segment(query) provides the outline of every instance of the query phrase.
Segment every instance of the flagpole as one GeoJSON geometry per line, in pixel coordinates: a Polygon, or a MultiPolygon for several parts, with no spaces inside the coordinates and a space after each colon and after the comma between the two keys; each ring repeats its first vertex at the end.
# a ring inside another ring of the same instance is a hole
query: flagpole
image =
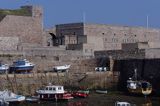
{"type": "Polygon", "coordinates": [[[83,12],[83,22],[85,25],[86,21],[86,14],[87,13],[83,12]]]}
{"type": "Polygon", "coordinates": [[[149,19],[148,21],[148,14],[147,17],[147,28],[148,30],[148,26],[149,22],[148,23],[149,19]]]}

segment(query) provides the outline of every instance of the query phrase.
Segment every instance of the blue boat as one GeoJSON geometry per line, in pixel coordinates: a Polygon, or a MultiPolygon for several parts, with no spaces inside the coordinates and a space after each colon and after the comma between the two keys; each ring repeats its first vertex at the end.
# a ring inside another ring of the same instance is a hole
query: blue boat
{"type": "Polygon", "coordinates": [[[33,69],[35,65],[27,60],[26,59],[22,59],[20,60],[14,61],[12,65],[10,67],[9,72],[12,73],[23,73],[26,72],[24,73],[28,72],[27,73],[31,71],[33,70],[31,69],[33,69]]]}

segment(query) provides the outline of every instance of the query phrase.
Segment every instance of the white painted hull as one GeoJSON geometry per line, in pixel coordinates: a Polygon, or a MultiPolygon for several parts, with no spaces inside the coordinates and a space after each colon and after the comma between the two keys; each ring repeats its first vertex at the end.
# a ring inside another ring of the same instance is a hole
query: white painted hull
{"type": "Polygon", "coordinates": [[[25,96],[19,95],[17,95],[11,92],[6,90],[7,91],[0,91],[0,99],[2,99],[6,102],[12,103],[13,102],[20,102],[25,101],[25,96]]]}

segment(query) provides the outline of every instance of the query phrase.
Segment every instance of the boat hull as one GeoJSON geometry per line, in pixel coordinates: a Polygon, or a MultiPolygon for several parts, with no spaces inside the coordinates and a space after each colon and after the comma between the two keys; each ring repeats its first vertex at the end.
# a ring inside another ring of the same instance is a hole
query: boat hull
{"type": "Polygon", "coordinates": [[[73,96],[72,98],[71,94],[65,93],[67,94],[39,94],[40,100],[49,101],[67,101],[71,99],[73,99],[73,96]]]}
{"type": "Polygon", "coordinates": [[[107,94],[107,90],[96,90],[96,93],[105,94],[107,94]]]}
{"type": "Polygon", "coordinates": [[[2,74],[6,73],[7,70],[0,70],[0,74],[2,74]]]}
{"type": "Polygon", "coordinates": [[[148,95],[152,93],[152,88],[148,88],[144,89],[142,88],[132,89],[128,88],[129,93],[133,94],[142,95],[148,95]]]}
{"type": "Polygon", "coordinates": [[[75,92],[71,95],[75,98],[84,98],[88,97],[88,94],[85,93],[75,92]]]}
{"type": "Polygon", "coordinates": [[[89,94],[89,90],[78,90],[77,92],[88,94],[89,94]]]}
{"type": "Polygon", "coordinates": [[[34,67],[35,66],[11,66],[9,70],[10,70],[10,73],[15,72],[19,72],[20,73],[21,72],[25,72],[32,71],[34,67]]]}

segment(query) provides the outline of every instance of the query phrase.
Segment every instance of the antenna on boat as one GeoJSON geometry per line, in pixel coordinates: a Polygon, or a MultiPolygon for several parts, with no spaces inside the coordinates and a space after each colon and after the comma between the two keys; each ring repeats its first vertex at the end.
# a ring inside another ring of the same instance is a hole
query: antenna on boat
{"type": "Polygon", "coordinates": [[[135,75],[135,80],[137,80],[137,69],[136,68],[134,69],[135,75]]]}

